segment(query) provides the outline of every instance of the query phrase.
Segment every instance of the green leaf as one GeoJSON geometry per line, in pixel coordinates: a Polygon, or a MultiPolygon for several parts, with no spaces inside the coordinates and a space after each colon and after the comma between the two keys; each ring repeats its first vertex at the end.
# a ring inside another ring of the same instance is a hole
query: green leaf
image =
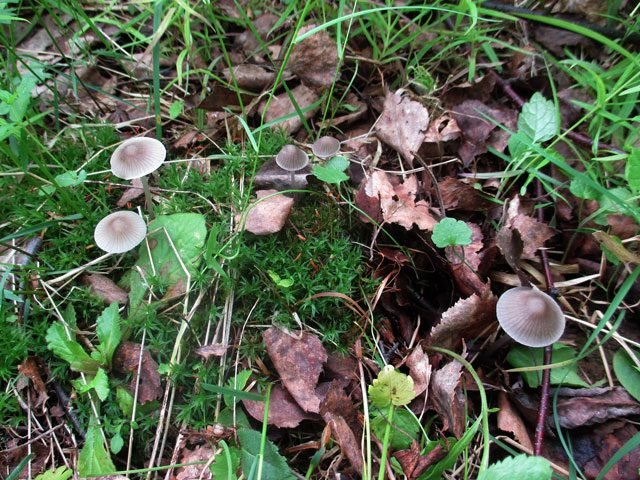
{"type": "Polygon", "coordinates": [[[118,303],[113,303],[104,310],[97,320],[96,332],[99,342],[98,349],[102,354],[108,366],[111,365],[112,357],[122,338],[122,334],[120,324],[121,320],[118,309],[118,303]]]}
{"type": "MultiPolygon", "coordinates": [[[[403,409],[398,409],[393,416],[392,427],[390,437],[390,444],[394,450],[406,449],[410,447],[413,441],[418,439],[419,425],[411,413],[403,409]]],[[[376,414],[371,422],[371,428],[378,439],[382,439],[388,422],[384,411],[376,414]]]]}
{"type": "Polygon", "coordinates": [[[400,372],[396,371],[392,365],[386,365],[380,372],[368,389],[369,398],[373,405],[382,409],[392,404],[396,406],[403,406],[411,402],[415,397],[414,386],[412,378],[407,375],[400,372]]]}
{"type": "Polygon", "coordinates": [[[640,148],[634,148],[627,158],[625,170],[625,178],[627,181],[630,188],[636,192],[640,192],[640,148]]]}
{"type": "Polygon", "coordinates": [[[620,201],[616,201],[604,195],[599,200],[600,212],[597,216],[594,221],[601,225],[608,225],[608,218],[610,214],[625,214],[627,205],[637,205],[637,200],[633,199],[634,195],[628,189],[621,187],[617,187],[609,190],[611,194],[618,198],[620,201]]]}
{"type": "Polygon", "coordinates": [[[542,457],[536,456],[530,456],[522,454],[515,457],[508,457],[501,461],[490,465],[488,469],[478,476],[478,480],[509,480],[513,479],[524,480],[550,480],[552,477],[552,469],[549,461],[542,457]]]}
{"type": "Polygon", "coordinates": [[[176,101],[171,104],[171,105],[169,109],[169,116],[171,119],[175,119],[183,112],[184,106],[184,102],[182,101],[176,101]]]}
{"type": "Polygon", "coordinates": [[[80,477],[99,476],[103,476],[111,474],[116,470],[109,454],[105,448],[100,428],[95,425],[91,425],[86,434],[85,443],[78,457],[78,473],[80,477]]]}
{"type": "Polygon", "coordinates": [[[600,193],[590,185],[586,181],[580,177],[574,177],[571,181],[569,188],[570,192],[575,196],[582,199],[587,199],[596,200],[600,198],[600,193]]]}
{"type": "MultiPolygon", "coordinates": [[[[534,367],[543,365],[544,348],[533,348],[517,345],[511,349],[506,358],[509,364],[516,368],[534,367]]],[[[581,379],[577,373],[577,362],[563,366],[552,368],[550,372],[550,380],[551,384],[556,385],[560,384],[584,387],[589,387],[590,385],[581,379]]],[[[552,363],[559,363],[567,361],[576,360],[576,352],[573,348],[557,343],[553,344],[552,363]]],[[[542,375],[542,370],[520,372],[527,383],[531,388],[536,388],[541,385],[542,375]]]]}
{"type": "Polygon", "coordinates": [[[290,278],[282,279],[277,273],[272,270],[268,270],[267,272],[271,279],[278,287],[285,288],[289,288],[294,284],[294,280],[290,278]]]}
{"type": "MultiPolygon", "coordinates": [[[[277,448],[270,440],[266,439],[262,462],[262,479],[295,480],[285,458],[280,455],[277,448]]],[[[258,457],[260,453],[260,447],[262,439],[261,433],[251,429],[241,428],[236,432],[242,449],[241,454],[241,462],[244,475],[247,478],[253,467],[257,469],[258,457]]]]}
{"type": "Polygon", "coordinates": [[[621,349],[616,352],[614,356],[613,363],[614,371],[618,380],[631,396],[640,402],[640,373],[627,352],[621,349]]]}
{"type": "Polygon", "coordinates": [[[223,447],[222,451],[216,455],[214,463],[210,465],[210,470],[213,476],[213,479],[220,480],[225,480],[230,479],[234,480],[238,478],[236,474],[240,466],[241,450],[235,447],[225,447],[227,443],[223,440],[219,442],[223,447]],[[228,453],[231,461],[229,464],[227,455],[224,453],[228,453]]]}
{"type": "Polygon", "coordinates": [[[60,174],[55,177],[55,182],[58,187],[73,187],[81,185],[85,181],[87,177],[87,172],[84,170],[79,171],[81,172],[70,171],[60,174]]]}
{"type": "Polygon", "coordinates": [[[124,417],[130,419],[132,415],[134,398],[124,387],[118,386],[116,390],[116,399],[118,406],[124,417]]]}
{"type": "Polygon", "coordinates": [[[62,315],[65,322],[69,327],[75,340],[75,335],[74,333],[77,328],[77,318],[76,313],[74,307],[72,303],[68,303],[62,315]]]}
{"type": "MultiPolygon", "coordinates": [[[[230,390],[243,391],[252,373],[251,370],[243,369],[238,372],[234,378],[227,379],[226,385],[230,390]]],[[[229,407],[233,407],[240,399],[236,395],[230,394],[225,394],[223,398],[225,405],[229,407]]]]}
{"type": "Polygon", "coordinates": [[[108,378],[105,371],[101,368],[99,368],[95,376],[86,384],[81,380],[72,380],[72,383],[75,389],[80,393],[85,393],[92,389],[95,390],[100,400],[103,401],[108,397],[109,391],[109,385],[108,378]]]}
{"type": "Polygon", "coordinates": [[[461,246],[471,244],[472,232],[466,223],[462,221],[447,217],[434,226],[432,237],[434,244],[440,248],[443,248],[451,246],[461,246]]]}
{"type": "Polygon", "coordinates": [[[59,322],[54,322],[49,328],[46,335],[47,347],[57,356],[68,362],[72,370],[86,373],[94,375],[97,371],[100,364],[92,359],[76,341],[68,339],[64,325],[59,322]]]}
{"type": "Polygon", "coordinates": [[[37,476],[34,480],[67,480],[73,476],[73,471],[65,466],[61,466],[53,470],[49,470],[44,472],[37,476]]]}
{"type": "Polygon", "coordinates": [[[538,92],[536,92],[527,103],[523,105],[521,113],[518,120],[518,126],[519,132],[525,134],[535,143],[544,142],[551,139],[558,133],[559,127],[558,118],[554,103],[550,100],[545,99],[543,95],[538,92]]]}
{"type": "Polygon", "coordinates": [[[124,445],[124,440],[120,432],[118,430],[112,437],[110,441],[110,451],[115,455],[117,455],[122,449],[124,445]]]}
{"type": "Polygon", "coordinates": [[[334,184],[338,184],[349,179],[349,176],[343,172],[349,167],[349,162],[347,158],[343,156],[335,156],[328,161],[324,166],[317,165],[312,168],[312,172],[314,176],[325,183],[334,184]]]}
{"type": "Polygon", "coordinates": [[[19,122],[23,120],[32,100],[32,96],[31,94],[37,83],[35,78],[31,75],[25,75],[16,89],[15,95],[13,99],[9,113],[9,117],[12,122],[19,122]]]}

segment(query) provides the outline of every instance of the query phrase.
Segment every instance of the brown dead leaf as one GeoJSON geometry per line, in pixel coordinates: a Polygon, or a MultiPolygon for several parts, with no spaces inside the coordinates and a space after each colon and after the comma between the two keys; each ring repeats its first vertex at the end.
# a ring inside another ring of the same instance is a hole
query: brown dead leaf
{"type": "Polygon", "coordinates": [[[533,32],[536,40],[556,56],[561,58],[565,57],[564,49],[567,47],[584,46],[589,46],[591,42],[584,36],[565,29],[555,28],[543,25],[536,25],[533,32]]]}
{"type": "Polygon", "coordinates": [[[399,183],[399,179],[391,177],[387,173],[380,171],[375,171],[362,182],[359,190],[356,195],[356,203],[363,211],[371,216],[374,220],[379,221],[381,217],[385,221],[389,223],[397,223],[409,231],[415,223],[421,230],[431,230],[437,221],[429,212],[429,206],[425,200],[415,201],[418,185],[416,177],[412,175],[405,176],[404,183],[399,183]]]}
{"type": "Polygon", "coordinates": [[[505,392],[499,392],[499,410],[497,420],[498,428],[503,431],[512,433],[517,441],[524,447],[530,451],[533,451],[533,446],[525,424],[518,412],[513,408],[505,392]]]}
{"type": "Polygon", "coordinates": [[[448,430],[458,438],[464,433],[465,419],[465,396],[461,386],[462,364],[454,360],[432,374],[430,397],[436,411],[439,415],[443,424],[443,429],[448,430]]]}
{"type": "Polygon", "coordinates": [[[197,464],[184,466],[176,469],[175,480],[196,480],[194,479],[205,480],[212,479],[212,474],[208,467],[208,462],[215,456],[215,452],[210,445],[206,444],[192,448],[194,449],[183,448],[180,455],[180,464],[188,463],[205,462],[197,464]]]}
{"type": "Polygon", "coordinates": [[[450,264],[454,279],[461,293],[466,296],[477,293],[481,294],[487,289],[487,285],[483,282],[478,273],[477,273],[481,262],[481,258],[479,254],[483,247],[483,236],[480,227],[473,223],[465,222],[472,232],[471,244],[464,246],[450,246],[445,249],[446,256],[450,264]]]}
{"type": "MultiPolygon", "coordinates": [[[[293,73],[305,83],[312,86],[329,88],[336,79],[337,73],[337,69],[339,60],[337,46],[326,30],[320,30],[320,31],[306,38],[294,46],[291,52],[287,66],[293,73]]],[[[301,28],[298,35],[302,35],[317,26],[312,24],[301,28]]]]}
{"type": "Polygon", "coordinates": [[[205,360],[207,360],[212,357],[222,357],[229,348],[229,346],[223,344],[218,343],[202,346],[196,349],[196,354],[200,356],[205,360]]]}
{"type": "MultiPolygon", "coordinates": [[[[293,428],[299,425],[302,420],[315,418],[314,416],[304,412],[296,402],[286,390],[277,384],[271,391],[268,418],[267,423],[282,428],[293,428]]],[[[262,422],[264,418],[264,412],[265,402],[249,400],[242,400],[243,404],[248,413],[255,419],[262,422]]]]}
{"type": "Polygon", "coordinates": [[[501,228],[496,235],[496,243],[510,267],[517,272],[520,270],[519,262],[522,257],[523,247],[523,243],[520,234],[517,230],[509,228],[501,228]]]}
{"type": "Polygon", "coordinates": [[[118,372],[123,373],[133,373],[133,377],[131,381],[131,392],[135,391],[136,384],[138,384],[138,403],[143,404],[161,398],[162,392],[160,375],[158,371],[158,365],[146,348],[142,353],[142,362],[140,370],[140,379],[138,383],[138,367],[140,359],[141,345],[133,342],[122,342],[116,351],[113,358],[113,369],[118,372]]]}
{"type": "Polygon", "coordinates": [[[448,454],[442,445],[436,445],[430,452],[425,455],[420,455],[420,446],[415,440],[409,449],[398,451],[392,454],[399,462],[405,475],[412,480],[417,478],[430,466],[440,461],[448,454]]]}
{"type": "Polygon", "coordinates": [[[41,372],[44,373],[44,367],[41,360],[37,357],[31,356],[26,359],[23,363],[18,366],[18,371],[30,380],[36,393],[36,398],[31,407],[38,411],[49,398],[47,392],[46,386],[42,378],[41,372]]]}
{"type": "MultiPolygon", "coordinates": [[[[496,129],[498,125],[503,125],[513,131],[516,126],[517,117],[512,110],[501,106],[491,107],[477,100],[468,100],[454,107],[452,114],[461,131],[463,141],[458,151],[459,155],[466,167],[475,160],[476,156],[486,152],[489,141],[490,134],[496,129]],[[491,118],[493,122],[486,118],[491,118]]],[[[504,150],[507,141],[500,136],[493,139],[493,143],[504,150]]]]}
{"type": "Polygon", "coordinates": [[[437,184],[445,210],[482,211],[491,207],[491,203],[482,196],[478,190],[471,185],[460,180],[448,176],[447,178],[437,184]]]}
{"type": "Polygon", "coordinates": [[[555,235],[555,231],[547,225],[539,222],[535,219],[523,213],[519,197],[515,196],[509,203],[502,229],[514,229],[518,231],[523,245],[522,258],[534,258],[538,249],[543,247],[545,242],[555,235]]]}
{"type": "Polygon", "coordinates": [[[256,65],[250,64],[242,64],[233,67],[233,69],[227,68],[223,70],[223,76],[229,83],[238,85],[238,87],[252,91],[259,91],[272,84],[275,78],[275,74],[256,65]]]}
{"type": "Polygon", "coordinates": [[[448,88],[442,95],[440,100],[446,108],[451,109],[457,105],[469,100],[476,100],[480,102],[486,102],[491,98],[491,94],[495,86],[495,78],[490,75],[485,75],[482,79],[475,83],[465,83],[448,88]]]}
{"type": "Polygon", "coordinates": [[[454,350],[461,344],[462,340],[475,338],[487,329],[495,320],[495,308],[497,300],[488,287],[481,295],[474,294],[467,298],[460,300],[453,306],[443,313],[441,322],[432,329],[431,336],[431,345],[454,350]]]}
{"type": "Polygon", "coordinates": [[[409,369],[409,373],[414,382],[414,391],[417,397],[427,390],[431,375],[432,367],[429,361],[428,355],[423,351],[422,347],[419,343],[406,360],[406,364],[409,369]]]}
{"type": "Polygon", "coordinates": [[[414,156],[424,141],[429,125],[429,112],[420,102],[413,100],[408,96],[402,96],[402,91],[400,90],[395,93],[387,92],[385,99],[382,113],[376,124],[375,130],[377,137],[385,143],[398,151],[408,163],[412,167],[414,156]]]}
{"type": "Polygon", "coordinates": [[[117,206],[124,207],[127,203],[132,201],[138,198],[144,194],[144,191],[140,177],[135,179],[131,180],[131,187],[127,188],[123,193],[120,198],[117,202],[117,206]]]}
{"type": "Polygon", "coordinates": [[[297,339],[275,327],[271,327],[262,334],[268,354],[280,376],[286,389],[305,412],[319,413],[320,399],[315,391],[323,365],[327,358],[327,353],[319,339],[315,336],[308,333],[302,333],[301,338],[297,339]]]}
{"type": "MultiPolygon", "coordinates": [[[[265,115],[265,122],[271,122],[280,119],[293,113],[293,117],[279,122],[274,126],[280,128],[291,134],[295,133],[302,125],[302,121],[298,115],[296,109],[291,101],[287,92],[285,92],[273,98],[269,105],[265,115]]],[[[319,107],[308,108],[319,99],[319,95],[313,90],[302,84],[291,90],[291,94],[295,100],[300,110],[305,112],[303,117],[309,120],[316,112],[319,107]]],[[[260,106],[259,111],[262,114],[267,103],[265,100],[260,106]]]]}
{"type": "Polygon", "coordinates": [[[236,43],[249,54],[253,54],[261,47],[260,43],[269,44],[269,34],[276,23],[280,18],[279,16],[271,13],[265,13],[253,19],[253,30],[247,30],[236,37],[236,43]],[[254,33],[254,31],[260,38],[259,40],[254,33]]]}
{"type": "Polygon", "coordinates": [[[92,293],[97,296],[105,302],[109,304],[114,303],[125,304],[128,300],[128,293],[116,284],[109,278],[100,274],[88,274],[83,276],[83,283],[89,286],[92,293]]]}
{"type": "Polygon", "coordinates": [[[256,235],[266,235],[279,232],[283,227],[290,213],[294,203],[294,199],[281,194],[276,190],[261,190],[256,192],[257,201],[250,206],[244,222],[244,229],[256,235]]]}
{"type": "Polygon", "coordinates": [[[558,418],[561,426],[570,429],[598,423],[603,423],[609,420],[631,415],[636,415],[640,413],[640,404],[634,399],[621,387],[608,388],[568,389],[561,389],[562,398],[557,401],[558,418]]]}

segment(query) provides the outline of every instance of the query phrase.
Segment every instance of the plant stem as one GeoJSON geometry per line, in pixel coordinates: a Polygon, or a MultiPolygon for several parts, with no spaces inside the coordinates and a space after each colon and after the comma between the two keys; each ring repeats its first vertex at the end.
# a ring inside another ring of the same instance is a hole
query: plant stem
{"type": "Polygon", "coordinates": [[[378,480],[384,480],[386,467],[387,454],[389,447],[389,441],[392,425],[393,416],[394,416],[395,407],[392,402],[389,407],[387,422],[385,429],[383,441],[382,452],[380,463],[380,468],[378,476],[378,480]]]}
{"type": "Polygon", "coordinates": [[[154,212],[153,201],[150,190],[148,182],[147,176],[140,177],[140,179],[143,186],[145,198],[145,207],[152,221],[155,217],[154,212]]]}

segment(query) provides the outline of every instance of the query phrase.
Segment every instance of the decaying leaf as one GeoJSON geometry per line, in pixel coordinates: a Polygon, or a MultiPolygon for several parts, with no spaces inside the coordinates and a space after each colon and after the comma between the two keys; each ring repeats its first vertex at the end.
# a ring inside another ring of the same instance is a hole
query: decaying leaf
{"type": "Polygon", "coordinates": [[[447,453],[442,445],[436,445],[430,452],[425,455],[420,455],[420,446],[415,440],[409,449],[398,451],[393,454],[400,464],[405,475],[411,480],[418,478],[427,468],[443,459],[447,453]]]}
{"type": "Polygon", "coordinates": [[[277,328],[271,327],[263,333],[264,340],[267,352],[282,380],[285,387],[305,412],[319,413],[320,399],[315,390],[324,363],[327,359],[327,353],[319,339],[315,336],[305,332],[297,339],[277,328]]]}
{"type": "Polygon", "coordinates": [[[524,447],[530,451],[533,451],[533,446],[525,424],[518,412],[513,408],[506,393],[500,391],[498,403],[499,409],[497,420],[498,428],[503,431],[512,433],[517,441],[524,447]]]}
{"type": "Polygon", "coordinates": [[[92,293],[102,299],[105,303],[109,304],[113,303],[126,304],[128,297],[128,293],[109,278],[103,275],[97,274],[88,274],[83,276],[83,282],[88,285],[92,293]]]}
{"type": "Polygon", "coordinates": [[[604,422],[609,420],[640,413],[640,404],[634,399],[621,387],[612,387],[614,388],[562,389],[562,397],[557,403],[559,422],[562,427],[571,429],[604,422]]]}
{"type": "Polygon", "coordinates": [[[497,299],[487,287],[481,295],[474,294],[465,299],[460,300],[453,306],[443,313],[441,322],[432,329],[431,340],[432,345],[454,350],[460,345],[463,339],[475,338],[484,332],[489,334],[487,330],[495,321],[495,311],[497,299]]]}
{"type": "MultiPolygon", "coordinates": [[[[504,222],[502,227],[498,235],[508,235],[505,233],[500,233],[504,229],[517,230],[522,241],[522,257],[530,259],[535,257],[537,250],[543,247],[545,242],[555,235],[555,231],[547,225],[539,222],[534,218],[523,213],[519,197],[515,196],[509,203],[504,222]]],[[[507,243],[499,242],[499,246],[507,243]]]]}
{"type": "Polygon", "coordinates": [[[259,91],[271,84],[275,78],[275,74],[256,65],[250,64],[236,65],[233,69],[227,68],[223,70],[223,75],[228,82],[237,84],[238,87],[253,91],[259,91]]]}
{"type": "Polygon", "coordinates": [[[187,465],[176,469],[175,480],[192,480],[196,479],[205,480],[212,479],[212,474],[208,467],[208,461],[212,459],[216,454],[210,445],[206,444],[191,449],[185,448],[181,451],[179,463],[184,464],[199,462],[205,462],[192,465],[187,465]]]}
{"type": "Polygon", "coordinates": [[[212,344],[199,347],[196,351],[196,354],[200,356],[205,360],[207,360],[212,357],[222,357],[229,348],[230,346],[218,343],[214,343],[216,344],[212,344]]]}
{"type": "MultiPolygon", "coordinates": [[[[314,416],[304,412],[296,402],[286,390],[277,384],[271,391],[268,418],[267,423],[282,428],[293,428],[299,425],[302,420],[315,418],[314,416]]],[[[264,418],[264,410],[265,402],[249,400],[243,400],[243,404],[248,413],[255,419],[262,422],[264,418]]]]}
{"type": "Polygon", "coordinates": [[[476,293],[480,294],[486,290],[487,286],[479,276],[478,271],[481,262],[481,258],[479,254],[483,247],[483,236],[480,227],[475,224],[466,222],[472,233],[471,244],[463,246],[450,246],[445,249],[446,255],[449,261],[453,275],[459,290],[464,295],[470,295],[476,293]]]}
{"type": "Polygon", "coordinates": [[[444,430],[448,430],[458,438],[464,433],[465,421],[465,396],[461,386],[462,364],[454,360],[435,372],[432,376],[430,397],[432,400],[434,408],[438,413],[442,421],[444,430]]]}
{"type": "Polygon", "coordinates": [[[30,356],[18,367],[18,371],[32,382],[33,388],[36,393],[36,396],[31,406],[35,410],[39,410],[49,398],[47,392],[46,386],[42,378],[41,371],[43,371],[42,362],[38,357],[30,356]]]}
{"type": "Polygon", "coordinates": [[[476,188],[469,184],[457,179],[448,177],[438,183],[438,187],[442,201],[445,210],[480,211],[484,210],[490,207],[491,203],[484,198],[476,188]]]}
{"type": "Polygon", "coordinates": [[[445,91],[441,96],[441,102],[446,108],[450,109],[468,100],[476,100],[482,102],[487,102],[491,97],[496,81],[493,75],[486,75],[481,79],[474,83],[465,83],[453,86],[445,91]]]}
{"type": "Polygon", "coordinates": [[[140,379],[138,383],[138,367],[140,360],[141,345],[133,342],[122,342],[116,351],[113,358],[113,369],[118,372],[123,373],[133,373],[133,377],[131,381],[131,391],[134,392],[137,384],[138,386],[138,403],[143,404],[161,398],[162,392],[160,375],[158,371],[158,365],[146,348],[142,353],[142,361],[140,371],[140,379]]]}
{"type": "Polygon", "coordinates": [[[414,382],[414,391],[416,396],[421,394],[427,390],[431,375],[432,367],[429,361],[428,355],[423,351],[422,347],[419,343],[406,360],[406,364],[409,369],[409,373],[414,382]]]}
{"type": "Polygon", "coordinates": [[[404,183],[400,183],[398,177],[392,177],[381,171],[374,171],[371,175],[363,180],[356,195],[356,205],[377,221],[383,220],[389,223],[396,223],[409,230],[416,224],[421,230],[432,230],[437,221],[429,212],[429,206],[425,200],[414,201],[419,187],[415,176],[409,175],[404,179],[404,183]]]}
{"type": "Polygon", "coordinates": [[[124,207],[127,203],[132,201],[138,198],[144,194],[144,191],[140,177],[135,179],[131,180],[131,187],[127,188],[122,194],[120,198],[116,204],[120,207],[124,207]]]}
{"type": "Polygon", "coordinates": [[[294,203],[294,199],[281,194],[276,190],[261,190],[256,192],[257,200],[254,204],[250,206],[244,222],[244,228],[251,233],[258,235],[266,235],[279,232],[283,227],[289,215],[294,203]]]}
{"type": "MultiPolygon", "coordinates": [[[[325,29],[320,31],[306,38],[295,45],[291,52],[287,66],[293,73],[305,83],[311,86],[322,87],[330,87],[335,80],[339,60],[337,45],[325,29]]],[[[317,26],[312,24],[301,28],[298,34],[299,36],[304,34],[317,26]]]]}
{"type": "Polygon", "coordinates": [[[413,100],[407,96],[402,96],[402,90],[395,93],[387,92],[385,99],[382,113],[376,124],[375,130],[378,138],[398,151],[411,167],[413,164],[413,158],[424,141],[429,124],[429,112],[420,102],[413,100]]]}
{"type": "MultiPolygon", "coordinates": [[[[271,122],[292,115],[292,117],[285,120],[279,120],[275,126],[281,128],[291,134],[296,132],[302,125],[302,121],[298,114],[296,109],[290,98],[288,93],[284,92],[272,99],[265,114],[265,122],[271,122]]],[[[311,108],[311,105],[319,99],[319,95],[314,90],[302,84],[291,90],[291,95],[295,100],[298,107],[303,113],[304,118],[309,119],[316,113],[318,106],[311,108]]],[[[266,105],[266,101],[261,104],[260,113],[263,112],[266,105]]]]}

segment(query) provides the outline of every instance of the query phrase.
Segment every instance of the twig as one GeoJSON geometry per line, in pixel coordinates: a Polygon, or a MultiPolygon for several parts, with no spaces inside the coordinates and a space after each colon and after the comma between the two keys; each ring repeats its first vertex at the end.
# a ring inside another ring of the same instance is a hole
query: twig
{"type": "Polygon", "coordinates": [[[78,418],[71,408],[70,404],[70,400],[68,396],[62,387],[57,381],[53,380],[52,384],[62,407],[79,436],[80,436],[83,441],[86,437],[86,433],[82,427],[80,422],[78,418]]]}

